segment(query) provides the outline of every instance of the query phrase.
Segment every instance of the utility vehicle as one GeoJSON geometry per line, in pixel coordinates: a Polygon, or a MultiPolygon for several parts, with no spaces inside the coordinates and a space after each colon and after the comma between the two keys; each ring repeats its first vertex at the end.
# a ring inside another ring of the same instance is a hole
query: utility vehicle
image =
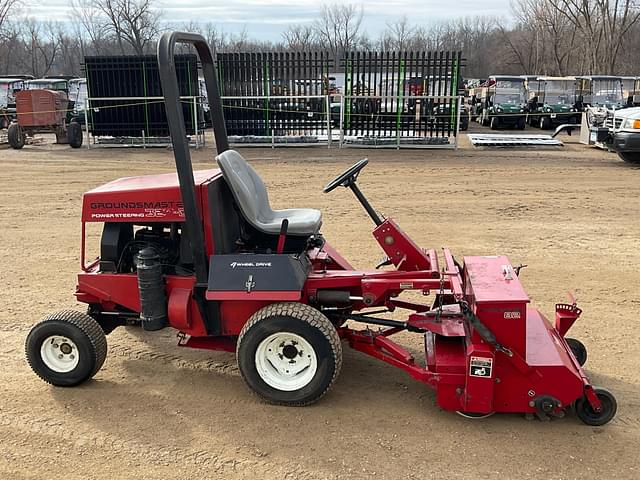
{"type": "Polygon", "coordinates": [[[107,353],[106,333],[121,325],[138,324],[150,331],[171,327],[177,330],[181,346],[235,352],[242,380],[261,398],[273,403],[300,407],[317,401],[328,392],[340,374],[343,344],[395,366],[434,389],[436,403],[446,410],[474,417],[500,412],[519,412],[545,419],[562,416],[573,407],[579,418],[589,425],[605,425],[616,413],[616,400],[609,391],[593,387],[582,367],[588,358],[584,344],[565,335],[581,313],[574,299],[557,305],[553,324],[531,305],[519,279],[520,268],[501,255],[455,257],[447,248],[440,253],[419,247],[393,220],[378,213],[360,189],[358,180],[368,162],[364,158],[325,185],[325,194],[343,186],[350,189],[374,223],[373,236],[386,255],[375,270],[357,270],[321,235],[322,213],[314,208],[271,209],[265,183],[239,152],[229,149],[213,56],[203,37],[186,33],[165,33],[158,43],[160,74],[177,173],[122,178],[90,190],[83,196],[81,221],[82,239],[76,299],[89,306],[86,314],[72,309],[50,314],[31,330],[26,341],[27,360],[37,375],[53,385],[72,386],[85,382],[99,372],[107,353]],[[192,43],[200,56],[208,91],[217,151],[217,167],[193,172],[173,59],[177,42],[192,43]],[[103,223],[99,259],[85,261],[85,231],[87,223],[103,223]],[[392,339],[399,331],[421,336],[425,350],[422,362],[392,339]],[[405,320],[389,318],[394,310],[408,311],[405,320]],[[418,293],[418,298],[405,296],[406,292],[418,293]]]}

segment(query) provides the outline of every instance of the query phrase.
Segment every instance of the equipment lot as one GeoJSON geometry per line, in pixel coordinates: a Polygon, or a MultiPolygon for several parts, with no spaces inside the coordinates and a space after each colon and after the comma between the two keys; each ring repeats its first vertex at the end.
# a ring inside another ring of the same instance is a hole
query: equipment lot
{"type": "MultiPolygon", "coordinates": [[[[0,479],[39,478],[62,475],[69,479],[156,478],[483,478],[639,478],[640,387],[638,327],[640,266],[640,169],[629,166],[612,154],[579,145],[575,136],[561,138],[567,146],[550,150],[485,150],[468,146],[465,136],[460,151],[429,151],[294,149],[245,149],[241,151],[265,180],[275,207],[314,207],[323,210],[323,232],[327,239],[358,268],[374,264],[383,255],[370,233],[371,223],[350,193],[342,189],[325,196],[320,192],[325,183],[364,155],[372,161],[361,177],[361,187],[378,211],[393,217],[421,246],[449,246],[457,256],[504,252],[514,264],[527,263],[521,277],[530,297],[551,318],[554,304],[566,300],[562,292],[573,289],[584,314],[571,332],[590,349],[586,369],[595,384],[608,387],[618,398],[619,412],[609,426],[589,428],[572,416],[546,423],[503,414],[475,421],[437,410],[433,392],[398,370],[346,348],[342,374],[330,393],[314,406],[296,409],[263,405],[243,385],[231,354],[177,348],[172,332],[150,334],[138,329],[119,329],[109,336],[108,361],[93,381],[74,389],[53,388],[36,379],[23,358],[24,339],[31,324],[50,311],[77,307],[71,297],[78,267],[80,194],[116,177],[174,171],[172,153],[165,150],[73,150],[60,145],[26,146],[22,151],[0,150],[1,220],[0,317],[0,445],[0,479]]],[[[210,148],[193,152],[196,169],[213,165],[210,148]]],[[[417,335],[404,338],[418,353],[422,347],[417,335]]]]}

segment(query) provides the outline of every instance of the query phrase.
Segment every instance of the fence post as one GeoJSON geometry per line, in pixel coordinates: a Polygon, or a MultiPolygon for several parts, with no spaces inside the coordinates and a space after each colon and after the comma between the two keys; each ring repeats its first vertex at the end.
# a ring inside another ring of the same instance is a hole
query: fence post
{"type": "Polygon", "coordinates": [[[455,137],[454,149],[457,150],[458,148],[460,129],[460,122],[461,110],[462,96],[458,96],[457,101],[457,110],[455,132],[456,132],[455,137]]]}
{"type": "Polygon", "coordinates": [[[195,144],[196,151],[199,147],[198,127],[197,120],[197,111],[196,98],[194,95],[192,99],[193,107],[193,120],[194,124],[195,144]]]}
{"type": "Polygon", "coordinates": [[[344,134],[345,106],[346,96],[341,94],[340,97],[340,118],[339,123],[340,121],[339,130],[339,148],[343,148],[344,138],[344,134]]]}
{"type": "Polygon", "coordinates": [[[327,123],[328,146],[328,148],[331,148],[332,138],[331,112],[330,103],[330,96],[326,94],[325,99],[325,109],[327,117],[326,123],[327,123]]]}
{"type": "Polygon", "coordinates": [[[85,121],[85,127],[87,139],[87,149],[90,149],[90,139],[89,126],[88,124],[89,120],[88,113],[89,109],[88,108],[89,101],[89,97],[87,94],[87,99],[86,99],[84,107],[85,121]]]}

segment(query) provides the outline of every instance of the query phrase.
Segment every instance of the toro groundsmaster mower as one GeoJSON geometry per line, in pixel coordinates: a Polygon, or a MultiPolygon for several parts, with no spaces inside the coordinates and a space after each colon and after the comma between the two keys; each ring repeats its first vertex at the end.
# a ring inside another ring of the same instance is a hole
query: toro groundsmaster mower
{"type": "Polygon", "coordinates": [[[584,345],[564,336],[582,311],[572,302],[557,305],[554,324],[532,307],[518,277],[519,270],[505,256],[470,256],[457,261],[447,248],[440,256],[415,244],[392,219],[380,217],[361,191],[356,180],[368,161],[362,159],[323,188],[328,193],[341,186],[350,188],[375,224],[373,235],[387,256],[380,264],[393,269],[356,270],[320,235],[321,213],[313,209],[272,210],[263,181],[237,151],[229,150],[213,57],[203,37],[191,33],[167,33],[158,43],[160,73],[178,173],[122,178],[84,193],[82,208],[82,251],[76,298],[89,306],[87,313],[67,310],[49,315],[31,329],[26,342],[26,358],[37,375],[57,386],[75,386],[93,377],[102,365],[107,352],[106,335],[119,325],[140,324],[144,330],[177,329],[181,346],[235,352],[242,377],[251,390],[269,402],[297,407],[319,400],[337,379],[342,363],[342,343],[404,370],[414,378],[434,388],[439,407],[476,418],[498,412],[519,412],[545,418],[560,416],[573,407],[581,420],[590,425],[603,425],[614,417],[617,403],[610,392],[592,386],[581,366],[588,358],[584,345]],[[193,172],[185,132],[173,59],[176,42],[193,44],[200,56],[207,87],[220,168],[193,172]],[[99,259],[85,263],[85,225],[90,222],[104,223],[99,259]],[[412,332],[424,338],[424,361],[420,361],[392,338],[401,331],[412,332]],[[404,322],[379,316],[397,309],[410,311],[404,322]],[[420,292],[432,299],[429,303],[403,298],[404,292],[420,292]],[[374,327],[358,329],[349,320],[374,327]]]}

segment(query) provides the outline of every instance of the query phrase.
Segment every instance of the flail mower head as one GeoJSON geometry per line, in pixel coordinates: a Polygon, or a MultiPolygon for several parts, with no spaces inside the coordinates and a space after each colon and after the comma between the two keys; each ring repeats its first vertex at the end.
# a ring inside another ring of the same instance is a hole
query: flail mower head
{"type": "Polygon", "coordinates": [[[518,277],[519,270],[505,256],[470,256],[458,262],[447,248],[438,256],[435,250],[419,248],[392,219],[380,217],[358,187],[357,179],[368,160],[358,162],[324,187],[327,193],[341,186],[350,188],[375,224],[373,235],[387,256],[379,266],[392,269],[356,270],[320,235],[321,213],[313,209],[272,210],[261,178],[237,151],[229,150],[212,55],[202,36],[171,32],[162,36],[158,46],[159,66],[178,173],[123,178],[91,190],[83,196],[81,270],[76,291],[78,301],[88,304],[88,312],[63,311],[48,316],[31,330],[26,345],[28,362],[42,379],[57,386],[74,386],[96,375],[106,357],[106,334],[121,325],[138,325],[147,330],[176,328],[182,346],[235,352],[243,380],[258,395],[271,403],[301,406],[317,401],[332,387],[342,366],[342,343],[397,367],[435,389],[438,406],[473,417],[505,411],[532,414],[544,419],[562,415],[573,406],[581,420],[590,425],[603,425],[615,415],[616,401],[609,391],[593,388],[582,368],[587,352],[579,341],[564,337],[581,312],[574,301],[557,305],[553,324],[531,305],[518,277]],[[218,152],[216,169],[192,172],[173,60],[175,43],[188,42],[197,48],[204,70],[218,152]],[[84,260],[84,225],[96,222],[104,224],[99,258],[89,263],[84,260]],[[423,336],[425,361],[421,362],[391,338],[402,330],[423,336]],[[408,290],[430,295],[430,302],[416,302],[402,297],[408,290]],[[397,309],[409,311],[404,322],[379,316],[397,309]],[[376,326],[377,330],[357,327],[357,323],[376,326]]]}

